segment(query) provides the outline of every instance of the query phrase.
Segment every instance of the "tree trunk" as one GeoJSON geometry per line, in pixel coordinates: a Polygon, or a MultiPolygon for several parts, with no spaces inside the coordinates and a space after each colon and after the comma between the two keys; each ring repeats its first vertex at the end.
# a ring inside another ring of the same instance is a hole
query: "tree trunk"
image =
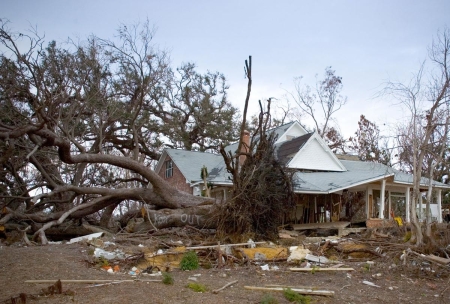
{"type": "Polygon", "coordinates": [[[147,221],[149,217],[145,216],[145,221],[141,223],[136,223],[133,228],[133,232],[144,231],[174,227],[192,226],[198,228],[216,228],[216,223],[209,221],[212,208],[209,206],[200,206],[198,207],[194,207],[182,209],[170,209],[152,210],[148,210],[148,214],[150,215],[151,222],[147,221]]]}

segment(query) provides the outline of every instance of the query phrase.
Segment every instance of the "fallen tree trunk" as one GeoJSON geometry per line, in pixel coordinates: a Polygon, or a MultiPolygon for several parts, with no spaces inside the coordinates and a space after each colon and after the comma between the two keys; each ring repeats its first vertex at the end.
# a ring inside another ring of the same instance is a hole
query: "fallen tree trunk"
{"type": "Polygon", "coordinates": [[[212,206],[199,206],[180,209],[147,210],[148,214],[150,217],[150,222],[146,214],[144,222],[136,223],[130,232],[148,231],[151,230],[173,227],[181,227],[189,225],[198,228],[216,228],[216,223],[210,221],[212,206]]]}

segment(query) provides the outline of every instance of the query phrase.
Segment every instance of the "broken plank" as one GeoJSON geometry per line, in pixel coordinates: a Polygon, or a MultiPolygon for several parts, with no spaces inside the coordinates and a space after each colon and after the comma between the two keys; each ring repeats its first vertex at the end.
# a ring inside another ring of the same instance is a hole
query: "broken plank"
{"type": "Polygon", "coordinates": [[[326,268],[321,268],[316,267],[312,268],[289,268],[290,271],[298,272],[302,272],[319,271],[354,271],[354,268],[338,268],[334,267],[326,268]]]}
{"type": "Polygon", "coordinates": [[[322,229],[341,229],[346,227],[350,225],[350,222],[324,222],[322,223],[314,223],[300,224],[296,224],[292,225],[293,229],[296,230],[301,230],[322,229]]]}
{"type": "MultiPolygon", "coordinates": [[[[161,280],[141,280],[137,279],[123,280],[112,280],[103,279],[105,280],[97,279],[87,279],[85,280],[60,280],[62,284],[63,283],[73,283],[84,284],[101,283],[122,282],[161,282],[161,280]]],[[[48,284],[46,283],[54,283],[58,281],[58,280],[54,279],[56,280],[27,280],[23,282],[28,283],[33,283],[37,284],[42,283],[48,284]]]]}
{"type": "MultiPolygon", "coordinates": [[[[261,242],[242,243],[234,244],[224,244],[220,245],[222,251],[222,248],[238,246],[251,246],[255,244],[267,244],[267,242],[266,242],[261,241],[261,242]]],[[[206,246],[202,246],[186,247],[186,250],[197,250],[208,249],[213,248],[214,249],[218,247],[218,245],[210,245],[206,246]]]]}
{"type": "MultiPolygon", "coordinates": [[[[291,290],[297,292],[301,294],[310,295],[334,296],[334,291],[324,290],[304,289],[295,288],[291,288],[291,290]]],[[[283,291],[287,288],[279,287],[266,287],[248,286],[244,286],[245,289],[253,290],[270,291],[283,291]]]]}
{"type": "Polygon", "coordinates": [[[320,287],[314,286],[291,286],[287,285],[271,284],[266,284],[265,287],[273,287],[290,288],[305,289],[318,290],[319,288],[320,287]]]}

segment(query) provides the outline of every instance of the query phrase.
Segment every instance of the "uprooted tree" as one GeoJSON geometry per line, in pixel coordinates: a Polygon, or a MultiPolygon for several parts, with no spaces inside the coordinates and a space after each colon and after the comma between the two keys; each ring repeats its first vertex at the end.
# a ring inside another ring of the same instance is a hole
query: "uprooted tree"
{"type": "Polygon", "coordinates": [[[196,197],[174,189],[151,169],[152,162],[158,159],[162,143],[159,139],[165,135],[172,146],[203,150],[216,150],[220,142],[226,142],[235,139],[233,123],[237,111],[226,99],[226,80],[221,74],[209,72],[203,75],[196,72],[193,65],[186,65],[178,69],[178,77],[170,67],[166,53],[154,49],[152,45],[153,30],[147,24],[119,28],[117,42],[91,36],[84,45],[69,43],[62,46],[53,41],[48,44],[36,32],[16,33],[9,29],[7,20],[0,20],[0,170],[0,227],[15,227],[22,230],[29,226],[34,238],[47,243],[46,231],[85,233],[81,224],[89,223],[106,228],[111,227],[114,216],[129,214],[129,208],[147,206],[147,216],[156,228],[202,222],[202,216],[210,209],[200,205],[212,203],[210,198],[196,197]]]}
{"type": "Polygon", "coordinates": [[[245,66],[246,75],[248,79],[248,85],[241,128],[241,137],[236,151],[226,151],[222,146],[220,151],[224,159],[228,171],[231,175],[233,183],[233,190],[231,199],[218,205],[212,220],[217,223],[217,235],[222,238],[228,238],[233,241],[246,241],[249,237],[259,239],[278,239],[278,227],[282,224],[285,213],[293,209],[293,192],[291,178],[281,163],[276,159],[275,146],[276,136],[267,130],[270,125],[270,108],[271,98],[267,102],[267,111],[264,112],[260,101],[260,111],[258,125],[250,139],[249,131],[245,131],[247,110],[250,97],[252,82],[251,66],[252,68],[251,56],[245,66]]]}

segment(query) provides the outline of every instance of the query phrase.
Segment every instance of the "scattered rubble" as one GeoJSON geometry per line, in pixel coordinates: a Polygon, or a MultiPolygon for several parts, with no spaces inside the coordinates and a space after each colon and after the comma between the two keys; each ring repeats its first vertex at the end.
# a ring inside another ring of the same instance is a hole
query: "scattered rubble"
{"type": "MultiPolygon", "coordinates": [[[[154,280],[145,280],[143,276],[161,277],[164,272],[170,272],[180,267],[181,260],[186,252],[195,252],[202,267],[223,270],[242,266],[257,265],[260,273],[285,271],[306,273],[325,272],[343,272],[346,280],[353,282],[335,290],[327,290],[326,286],[320,287],[280,286],[276,285],[254,286],[244,286],[245,289],[268,291],[281,291],[289,287],[296,292],[307,295],[321,295],[332,296],[358,282],[368,286],[385,289],[390,291],[396,288],[389,280],[385,271],[393,271],[404,273],[413,273],[418,271],[423,275],[446,277],[450,274],[450,258],[438,256],[439,252],[422,252],[403,241],[397,231],[368,231],[364,236],[352,234],[344,237],[307,237],[297,231],[282,230],[288,237],[281,239],[279,244],[249,241],[245,243],[222,244],[195,234],[186,235],[180,231],[174,235],[166,232],[168,236],[176,237],[155,238],[147,235],[135,236],[129,235],[123,236],[117,235],[113,237],[98,233],[72,239],[67,244],[84,242],[90,246],[89,255],[93,260],[89,260],[93,266],[112,275],[120,274],[129,276],[130,280],[61,280],[62,283],[74,283],[95,284],[88,287],[93,287],[130,282],[162,282],[161,278],[154,280]],[[297,241],[297,246],[283,246],[283,240],[289,240],[290,244],[297,241]]],[[[221,287],[210,292],[217,293],[239,282],[234,280],[221,287]]],[[[201,282],[200,274],[189,274],[188,281],[201,282]]],[[[55,279],[26,281],[26,283],[55,283],[55,279]]],[[[449,249],[448,244],[441,249],[445,254],[449,249]]],[[[221,272],[218,277],[227,277],[227,273],[221,272]]],[[[63,241],[61,244],[52,246],[65,246],[63,241]]],[[[157,233],[165,233],[162,229],[157,233]]]]}

